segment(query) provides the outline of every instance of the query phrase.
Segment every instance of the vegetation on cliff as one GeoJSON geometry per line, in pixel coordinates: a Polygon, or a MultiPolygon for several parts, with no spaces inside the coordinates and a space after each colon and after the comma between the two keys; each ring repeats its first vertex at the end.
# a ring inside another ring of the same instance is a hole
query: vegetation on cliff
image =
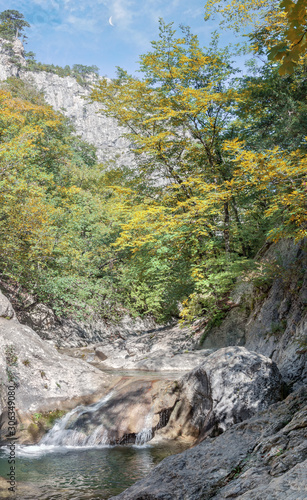
{"type": "MultiPolygon", "coordinates": [[[[306,170],[306,60],[302,51],[290,74],[280,75],[281,63],[267,59],[258,68],[254,60],[250,63],[251,73],[243,76],[233,65],[230,48],[220,49],[216,36],[208,48],[201,48],[195,35],[183,26],[179,38],[171,24],[160,22],[160,39],[152,43],[152,50],[140,57],[141,78],[128,75],[124,70],[118,68],[118,77],[112,81],[101,79],[94,89],[91,98],[101,103],[102,111],[129,129],[128,136],[133,143],[137,163],[135,170],[97,163],[94,149],[74,135],[73,128],[61,114],[54,111],[34,88],[18,79],[10,79],[2,84],[0,92],[1,121],[0,126],[0,226],[1,278],[18,282],[61,314],[77,314],[85,316],[95,313],[112,319],[124,309],[134,314],[151,314],[160,322],[180,313],[182,318],[190,320],[206,315],[218,321],[231,304],[230,291],[238,275],[253,266],[254,258],[267,239],[294,238],[298,240],[306,237],[306,170]]],[[[275,53],[263,41],[252,48],[263,56],[275,53]]],[[[259,37],[259,31],[254,30],[250,38],[259,37]]],[[[287,54],[281,62],[287,66],[287,54]]]]}

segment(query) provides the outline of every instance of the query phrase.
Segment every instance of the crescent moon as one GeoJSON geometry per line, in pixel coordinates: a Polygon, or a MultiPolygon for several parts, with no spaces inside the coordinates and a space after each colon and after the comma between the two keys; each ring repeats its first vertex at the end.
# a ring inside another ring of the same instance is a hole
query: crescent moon
{"type": "Polygon", "coordinates": [[[112,15],[109,19],[109,23],[112,27],[113,26],[115,25],[112,23],[112,15]]]}

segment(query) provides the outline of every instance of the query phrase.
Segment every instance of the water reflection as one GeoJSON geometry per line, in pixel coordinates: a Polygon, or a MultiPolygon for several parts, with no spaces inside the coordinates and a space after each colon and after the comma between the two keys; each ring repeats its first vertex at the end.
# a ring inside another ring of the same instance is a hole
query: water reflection
{"type": "MultiPolygon", "coordinates": [[[[51,453],[35,455],[34,450],[28,454],[23,453],[17,458],[16,475],[18,488],[17,495],[18,500],[73,500],[104,500],[119,493],[149,473],[155,465],[168,455],[183,451],[184,446],[177,444],[169,444],[141,447],[121,446],[85,449],[72,449],[66,448],[55,450],[51,453]]],[[[7,458],[0,451],[0,476],[5,477],[8,469],[7,458]]]]}

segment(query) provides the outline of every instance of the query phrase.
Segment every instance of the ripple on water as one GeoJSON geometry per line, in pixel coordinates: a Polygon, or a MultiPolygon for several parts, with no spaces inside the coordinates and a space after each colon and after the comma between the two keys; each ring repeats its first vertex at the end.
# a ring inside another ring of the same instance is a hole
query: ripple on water
{"type": "MultiPolygon", "coordinates": [[[[163,445],[127,446],[107,446],[91,448],[52,447],[46,445],[44,450],[41,446],[18,446],[17,451],[16,477],[18,486],[18,500],[99,500],[105,500],[119,493],[149,473],[156,464],[166,456],[183,451],[183,445],[168,444],[168,446],[163,445]]],[[[7,455],[0,451],[0,476],[5,477],[8,471],[7,455]]]]}

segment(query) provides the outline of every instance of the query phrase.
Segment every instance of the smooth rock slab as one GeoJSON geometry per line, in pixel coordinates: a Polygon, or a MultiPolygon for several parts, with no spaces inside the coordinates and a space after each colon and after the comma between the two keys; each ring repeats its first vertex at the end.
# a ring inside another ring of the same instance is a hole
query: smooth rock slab
{"type": "MultiPolygon", "coordinates": [[[[82,360],[59,354],[55,348],[40,338],[30,327],[22,325],[14,319],[9,319],[0,316],[0,415],[5,408],[8,396],[7,391],[10,379],[16,382],[16,407],[20,414],[51,410],[59,408],[71,408],[77,405],[80,400],[87,398],[88,402],[104,394],[108,388],[112,385],[113,377],[100,371],[82,360]]],[[[0,291],[0,304],[5,315],[13,315],[14,311],[6,297],[0,291]]]]}
{"type": "Polygon", "coordinates": [[[181,328],[177,325],[161,328],[151,332],[145,332],[136,336],[132,336],[122,339],[117,342],[106,342],[96,346],[95,351],[97,357],[102,363],[100,368],[113,369],[137,370],[150,371],[181,371],[183,372],[191,370],[203,362],[205,358],[213,352],[213,349],[193,350],[196,342],[193,336],[190,328],[181,328]]]}

